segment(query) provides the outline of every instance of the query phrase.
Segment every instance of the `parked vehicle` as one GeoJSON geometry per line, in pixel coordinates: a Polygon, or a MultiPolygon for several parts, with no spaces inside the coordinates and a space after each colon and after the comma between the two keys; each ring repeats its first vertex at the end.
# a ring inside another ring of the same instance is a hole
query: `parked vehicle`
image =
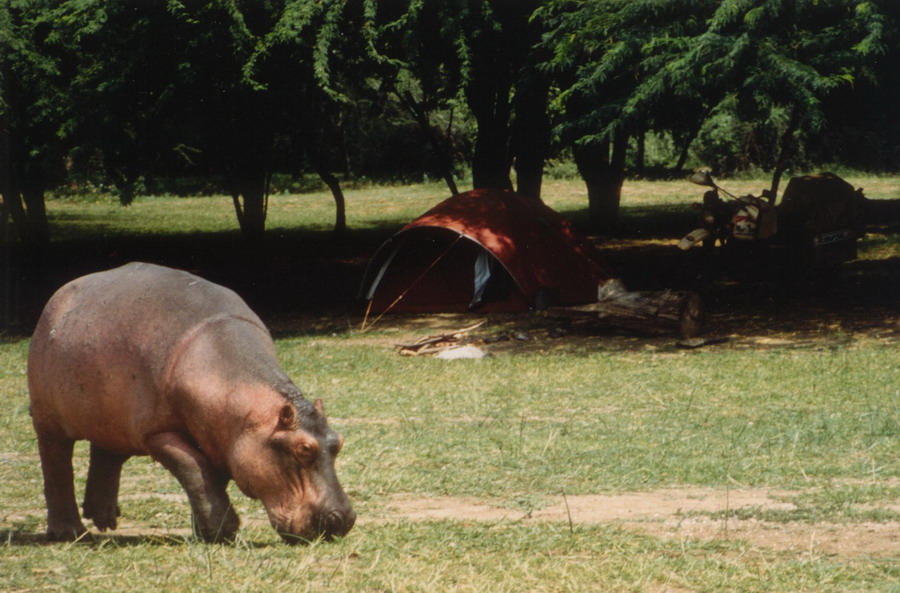
{"type": "Polygon", "coordinates": [[[857,257],[857,239],[863,235],[862,217],[866,202],[862,189],[857,189],[836,175],[829,173],[791,178],[779,202],[769,190],[763,190],[760,196],[749,195],[737,196],[718,186],[708,171],[692,174],[689,181],[712,189],[705,192],[702,204],[693,205],[699,211],[701,226],[687,234],[677,245],[684,251],[702,244],[707,255],[722,254],[727,265],[742,265],[740,258],[755,260],[747,263],[766,263],[765,269],[778,269],[793,274],[807,275],[831,269],[857,257]]]}

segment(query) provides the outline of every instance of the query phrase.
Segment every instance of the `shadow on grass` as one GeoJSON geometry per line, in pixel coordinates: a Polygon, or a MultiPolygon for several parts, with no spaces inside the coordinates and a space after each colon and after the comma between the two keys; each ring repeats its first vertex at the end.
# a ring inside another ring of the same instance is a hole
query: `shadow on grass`
{"type": "MultiPolygon", "coordinates": [[[[386,219],[368,223],[367,228],[351,229],[339,236],[328,230],[271,228],[262,246],[250,248],[231,230],[216,233],[136,236],[104,235],[103,222],[79,224],[81,237],[54,242],[39,254],[20,254],[17,267],[19,329],[0,333],[0,339],[11,342],[29,334],[46,300],[59,286],[76,277],[135,261],[145,261],[188,270],[237,291],[280,336],[341,334],[356,328],[366,309],[357,296],[368,261],[380,245],[407,222],[386,219]]],[[[818,318],[844,315],[849,309],[876,305],[873,316],[883,320],[885,311],[896,310],[900,299],[900,260],[895,257],[849,262],[825,289],[795,290],[767,279],[732,277],[705,279],[698,251],[680,252],[673,243],[695,226],[695,214],[687,204],[623,208],[620,230],[615,236],[596,237],[599,249],[609,268],[632,290],[695,290],[702,294],[710,311],[729,319],[770,317],[773,324],[806,316],[813,326],[818,318]]],[[[869,231],[886,237],[891,246],[900,254],[900,200],[872,200],[868,215],[869,231]]],[[[563,212],[582,233],[589,234],[585,210],[563,212]]]]}
{"type": "Polygon", "coordinates": [[[287,545],[280,542],[258,542],[245,540],[239,537],[235,542],[217,543],[208,543],[192,536],[173,534],[125,534],[107,533],[99,534],[90,532],[75,542],[61,542],[48,540],[44,533],[38,533],[14,527],[10,529],[0,529],[0,545],[19,547],[65,546],[75,545],[99,548],[110,547],[117,548],[150,546],[169,547],[175,547],[199,545],[224,546],[237,546],[257,549],[287,545]]]}

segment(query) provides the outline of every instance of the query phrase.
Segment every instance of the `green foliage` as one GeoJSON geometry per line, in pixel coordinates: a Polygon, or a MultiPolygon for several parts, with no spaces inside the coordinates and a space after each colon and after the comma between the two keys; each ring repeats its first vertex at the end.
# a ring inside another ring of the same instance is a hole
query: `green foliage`
{"type": "MultiPolygon", "coordinates": [[[[518,183],[538,189],[545,159],[595,146],[592,165],[580,168],[583,175],[611,160],[620,165],[685,168],[687,156],[725,171],[782,166],[781,147],[795,138],[794,166],[829,161],[890,170],[898,164],[897,118],[881,106],[898,102],[898,10],[894,2],[859,0],[670,0],[533,0],[513,2],[478,0],[306,0],[108,3],[95,0],[36,1],[8,0],[0,6],[0,111],[9,139],[9,173],[2,176],[4,203],[23,230],[33,221],[40,236],[44,190],[61,186],[113,186],[124,204],[159,178],[205,177],[220,190],[253,202],[257,226],[265,223],[266,184],[273,174],[339,173],[346,179],[442,179],[454,190],[456,179],[471,171],[475,183],[510,186],[510,166],[515,163],[518,183]],[[646,137],[667,145],[655,159],[638,152],[646,137]],[[610,159],[604,142],[619,146],[610,159]]],[[[612,187],[625,171],[613,170],[612,187]]]]}
{"type": "MultiPolygon", "coordinates": [[[[741,145],[728,155],[749,157],[750,161],[770,168],[774,163],[761,157],[778,154],[778,136],[788,128],[789,113],[796,108],[799,127],[808,133],[818,132],[824,127],[823,101],[838,88],[873,78],[875,61],[885,52],[888,42],[885,13],[877,3],[840,0],[797,2],[728,0],[699,2],[622,2],[615,0],[579,3],[561,1],[550,2],[543,14],[553,30],[544,41],[554,52],[546,67],[571,74],[557,98],[565,110],[575,107],[575,116],[569,115],[558,128],[559,134],[583,142],[612,138],[616,130],[647,124],[656,131],[669,130],[691,141],[692,118],[701,123],[709,114],[730,111],[757,136],[752,142],[769,144],[767,152],[754,154],[741,145]]],[[[728,141],[716,133],[715,141],[728,141]]]]}
{"type": "Polygon", "coordinates": [[[565,116],[557,129],[563,137],[582,142],[611,139],[618,128],[631,127],[647,118],[659,117],[663,119],[669,115],[663,109],[647,109],[655,104],[666,103],[670,110],[677,107],[679,99],[698,100],[697,90],[685,80],[674,80],[669,72],[673,60],[682,55],[691,45],[691,41],[704,27],[703,13],[716,2],[631,2],[619,0],[579,3],[560,0],[549,3],[539,14],[539,18],[546,19],[548,31],[543,42],[553,54],[544,67],[555,72],[562,82],[556,103],[565,116]]]}
{"type": "MultiPolygon", "coordinates": [[[[365,30],[370,43],[370,53],[378,72],[376,80],[383,92],[391,93],[410,114],[428,138],[435,153],[442,176],[449,178],[461,146],[452,133],[442,133],[433,120],[448,112],[466,117],[471,114],[469,136],[473,138],[468,156],[475,186],[508,187],[510,164],[518,157],[517,167],[532,161],[530,152],[540,153],[538,166],[546,156],[543,121],[535,120],[534,111],[545,117],[546,88],[540,74],[533,68],[537,30],[530,17],[540,2],[532,0],[513,3],[493,3],[482,0],[444,0],[424,2],[381,3],[367,0],[365,10],[367,19],[365,30]]],[[[448,184],[455,190],[455,184],[448,178],[448,184]]]]}

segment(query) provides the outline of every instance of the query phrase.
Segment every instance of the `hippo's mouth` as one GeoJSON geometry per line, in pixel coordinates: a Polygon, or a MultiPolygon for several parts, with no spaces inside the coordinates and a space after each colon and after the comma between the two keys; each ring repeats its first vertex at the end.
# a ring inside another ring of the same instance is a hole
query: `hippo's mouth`
{"type": "Polygon", "coordinates": [[[295,517],[291,520],[272,520],[273,527],[285,542],[293,545],[308,544],[317,540],[331,541],[335,538],[344,536],[352,529],[356,520],[356,513],[351,508],[346,511],[331,510],[295,517]]]}

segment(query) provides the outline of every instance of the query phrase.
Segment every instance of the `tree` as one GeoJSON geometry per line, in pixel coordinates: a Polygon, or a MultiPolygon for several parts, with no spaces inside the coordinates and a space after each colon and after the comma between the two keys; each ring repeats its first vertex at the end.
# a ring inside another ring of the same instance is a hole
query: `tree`
{"type": "MultiPolygon", "coordinates": [[[[624,163],[622,139],[640,129],[675,129],[672,116],[663,115],[688,105],[691,121],[701,114],[707,115],[733,101],[738,116],[758,128],[767,127],[778,132],[767,143],[774,158],[772,190],[776,190],[798,130],[814,132],[823,127],[822,100],[831,92],[869,74],[873,59],[883,50],[884,17],[878,3],[855,0],[713,0],[664,2],[613,0],[578,2],[560,0],[551,3],[541,14],[552,32],[543,40],[553,55],[546,65],[562,79],[559,101],[567,116],[557,131],[576,145],[576,158],[583,152],[579,169],[598,178],[587,180],[593,222],[606,229],[615,226],[624,163]]],[[[689,122],[684,128],[688,139],[696,135],[689,122]]]]}
{"type": "Polygon", "coordinates": [[[265,219],[265,192],[273,127],[267,113],[264,97],[244,81],[243,67],[252,51],[252,38],[235,3],[213,2],[190,10],[178,2],[152,0],[138,4],[107,3],[96,0],[68,0],[43,9],[41,18],[48,28],[47,39],[60,45],[68,43],[69,84],[62,93],[44,100],[73,105],[66,130],[71,141],[64,154],[71,157],[75,170],[86,169],[99,155],[106,177],[117,185],[123,205],[131,202],[135,183],[140,176],[195,168],[224,175],[232,195],[243,236],[253,243],[261,240],[265,219]]]}
{"type": "Polygon", "coordinates": [[[0,8],[0,159],[3,169],[0,179],[0,194],[2,198],[2,216],[10,216],[19,239],[26,244],[40,244],[49,240],[49,228],[43,194],[49,186],[61,179],[65,141],[68,136],[72,114],[70,98],[66,92],[69,74],[66,57],[68,49],[51,38],[52,21],[47,2],[4,2],[0,8]]]}
{"type": "Polygon", "coordinates": [[[172,9],[173,5],[164,0],[146,0],[139,5],[78,0],[60,3],[56,18],[55,37],[74,39],[77,44],[69,93],[77,108],[73,127],[70,157],[75,171],[87,177],[97,162],[101,163],[103,177],[115,186],[124,205],[130,204],[134,197],[138,180],[142,177],[168,176],[189,170],[196,155],[193,144],[196,136],[190,111],[191,98],[182,93],[194,75],[182,49],[193,32],[172,9]]]}
{"type": "Polygon", "coordinates": [[[450,131],[442,133],[433,122],[436,112],[452,112],[457,102],[460,79],[459,69],[446,67],[457,59],[453,48],[443,40],[444,19],[441,4],[418,1],[412,2],[405,6],[399,2],[389,3],[366,0],[364,12],[367,21],[363,29],[369,41],[369,54],[375,69],[374,79],[381,93],[393,95],[398,104],[404,108],[416,123],[424,140],[429,144],[436,157],[436,169],[453,196],[459,193],[455,178],[450,131]]]}
{"type": "Polygon", "coordinates": [[[703,111],[701,94],[691,87],[671,87],[651,106],[639,102],[647,94],[642,85],[690,47],[691,38],[703,30],[702,14],[715,4],[714,0],[695,2],[634,2],[626,0],[597,0],[589,2],[553,0],[537,13],[548,31],[541,42],[549,54],[542,67],[553,74],[559,86],[555,102],[562,115],[556,131],[560,141],[571,146],[576,165],[587,187],[590,220],[593,227],[603,233],[616,229],[629,139],[654,129],[677,128],[683,120],[672,113],[695,115],[703,111]]]}
{"type": "Polygon", "coordinates": [[[231,194],[236,215],[243,237],[251,244],[260,244],[263,239],[268,207],[268,192],[278,114],[273,110],[273,97],[264,86],[256,84],[248,75],[246,68],[257,47],[260,37],[271,29],[273,20],[267,4],[250,4],[245,8],[241,2],[213,2],[196,8],[181,7],[176,15],[185,26],[184,63],[191,70],[178,89],[190,120],[191,145],[198,147],[204,161],[214,170],[222,173],[231,194]]]}
{"type": "Polygon", "coordinates": [[[875,55],[871,65],[874,75],[856,78],[852,85],[843,85],[827,95],[821,104],[825,124],[821,132],[813,137],[803,137],[807,158],[818,163],[839,163],[864,170],[897,172],[900,168],[900,119],[897,106],[900,106],[900,2],[881,2],[877,5],[883,13],[884,22],[881,45],[885,52],[875,55]]]}
{"type": "Polygon", "coordinates": [[[549,145],[549,123],[547,116],[548,79],[533,66],[537,61],[534,47],[540,37],[540,24],[530,18],[540,1],[494,2],[487,0],[409,0],[400,8],[394,3],[380,3],[370,0],[367,4],[376,59],[381,66],[381,78],[410,108],[425,129],[428,115],[454,101],[464,101],[477,125],[471,162],[473,186],[512,189],[511,167],[515,164],[518,175],[518,192],[539,198],[542,171],[549,145]]]}
{"type": "MultiPolygon", "coordinates": [[[[167,175],[188,170],[221,176],[232,200],[242,235],[251,245],[263,241],[268,208],[270,177],[275,170],[294,170],[306,156],[333,191],[337,205],[336,228],[345,228],[343,197],[335,177],[328,172],[326,155],[328,134],[324,132],[337,119],[333,106],[341,101],[330,76],[332,56],[351,46],[350,42],[337,45],[345,32],[339,29],[345,2],[294,0],[268,3],[215,1],[197,6],[159,0],[138,5],[94,3],[94,9],[102,13],[104,26],[93,32],[81,46],[81,76],[76,87],[88,108],[80,128],[83,154],[101,153],[108,172],[122,190],[123,203],[129,202],[135,180],[158,170],[167,175]]],[[[71,11],[82,4],[81,0],[64,3],[71,11]]]]}
{"type": "Polygon", "coordinates": [[[776,155],[771,164],[772,174],[771,193],[777,192],[782,174],[794,150],[798,132],[813,136],[824,129],[826,121],[822,107],[827,97],[859,80],[873,78],[874,59],[884,51],[885,16],[876,3],[853,0],[810,0],[787,3],[768,0],[755,3],[730,1],[722,3],[713,14],[707,31],[697,37],[693,51],[671,65],[675,75],[701,67],[712,73],[720,72],[721,101],[735,96],[740,119],[771,129],[769,153],[776,155]]]}
{"type": "MultiPolygon", "coordinates": [[[[303,155],[332,192],[336,207],[335,231],[341,234],[346,228],[345,201],[338,179],[331,171],[331,155],[337,150],[335,139],[342,117],[342,110],[352,102],[348,94],[364,86],[359,82],[367,78],[366,50],[358,34],[362,18],[360,3],[334,1],[313,3],[306,0],[289,0],[254,20],[265,22],[264,26],[254,28],[257,48],[245,66],[246,79],[268,97],[269,117],[276,120],[280,129],[278,134],[289,141],[289,159],[301,159],[303,155]]],[[[265,12],[260,5],[255,5],[256,10],[265,12]]],[[[273,154],[273,164],[278,163],[273,154]]]]}
{"type": "Polygon", "coordinates": [[[541,33],[541,23],[530,18],[542,2],[530,0],[517,2],[469,2],[459,21],[461,40],[466,50],[464,94],[478,125],[478,133],[472,158],[473,187],[511,188],[510,167],[515,163],[519,179],[518,192],[539,199],[543,166],[549,145],[549,122],[547,115],[548,80],[535,67],[539,50],[535,48],[541,33]]]}
{"type": "MultiPolygon", "coordinates": [[[[896,34],[897,8],[886,2],[855,0],[591,0],[408,0],[388,3],[371,0],[214,0],[201,4],[156,0],[135,4],[88,0],[40,1],[8,0],[0,6],[1,150],[6,169],[0,177],[4,211],[24,241],[44,242],[48,234],[43,190],[62,181],[66,166],[78,173],[99,161],[127,204],[139,179],[191,172],[224,180],[244,236],[253,243],[263,239],[272,172],[316,170],[336,197],[336,229],[345,227],[343,195],[334,168],[350,171],[346,137],[359,136],[351,122],[379,120],[371,132],[405,138],[405,147],[429,145],[441,176],[455,193],[454,165],[458,161],[445,118],[476,122],[471,162],[474,186],[511,188],[514,166],[519,192],[539,199],[544,160],[557,145],[570,147],[586,184],[592,222],[602,231],[615,228],[630,143],[650,132],[670,134],[680,148],[680,168],[695,137],[724,135],[713,127],[726,120],[738,121],[750,161],[773,169],[773,190],[800,143],[811,146],[818,134],[852,128],[839,109],[867,105],[858,92],[886,79],[879,96],[896,97],[896,34]],[[403,133],[388,114],[405,109],[403,133]],[[406,140],[413,121],[425,142],[406,140]],[[555,119],[556,146],[551,144],[551,113],[555,119]]],[[[891,123],[871,117],[872,136],[889,148],[891,123]]]]}

